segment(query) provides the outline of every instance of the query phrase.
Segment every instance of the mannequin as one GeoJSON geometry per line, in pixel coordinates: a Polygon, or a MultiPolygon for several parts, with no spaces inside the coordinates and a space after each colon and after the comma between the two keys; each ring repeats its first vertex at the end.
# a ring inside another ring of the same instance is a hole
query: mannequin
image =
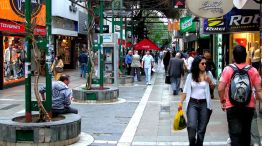
{"type": "Polygon", "coordinates": [[[251,58],[252,64],[253,68],[254,66],[259,72],[260,67],[260,63],[261,55],[260,48],[258,47],[258,43],[257,42],[254,44],[254,48],[251,55],[252,59],[251,58]]]}
{"type": "Polygon", "coordinates": [[[6,75],[8,80],[11,79],[12,79],[11,76],[13,72],[13,79],[17,79],[17,73],[16,68],[17,60],[17,56],[16,49],[11,45],[13,44],[9,44],[9,47],[5,50],[4,57],[4,61],[6,64],[6,68],[7,66],[6,71],[7,72],[6,75]]]}

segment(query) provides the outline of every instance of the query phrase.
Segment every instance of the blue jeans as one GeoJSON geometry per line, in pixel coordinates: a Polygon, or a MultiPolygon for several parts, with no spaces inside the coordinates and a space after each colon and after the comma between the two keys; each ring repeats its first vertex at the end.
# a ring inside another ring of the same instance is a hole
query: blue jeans
{"type": "Polygon", "coordinates": [[[209,121],[212,112],[213,111],[207,108],[207,103],[205,102],[198,102],[192,101],[190,98],[187,109],[187,121],[188,119],[187,125],[187,129],[189,141],[189,146],[203,146],[204,138],[206,130],[207,125],[209,121]]]}
{"type": "Polygon", "coordinates": [[[152,83],[150,82],[151,78],[151,68],[144,68],[145,76],[146,83],[152,83]]]}
{"type": "Polygon", "coordinates": [[[81,63],[80,71],[81,75],[81,77],[85,77],[84,78],[86,77],[87,69],[87,64],[85,63],[81,63]]]}
{"type": "Polygon", "coordinates": [[[177,94],[178,94],[180,86],[180,78],[176,78],[172,77],[170,78],[172,90],[177,94]]]}
{"type": "Polygon", "coordinates": [[[78,114],[78,110],[74,108],[70,107],[66,107],[63,109],[52,109],[52,112],[53,116],[56,116],[60,114],[64,114],[71,113],[78,114]]]}
{"type": "Polygon", "coordinates": [[[228,124],[229,134],[231,141],[231,146],[250,146],[251,136],[251,124],[254,113],[254,109],[253,108],[243,107],[242,108],[236,107],[232,107],[226,110],[227,114],[227,118],[228,124]]]}

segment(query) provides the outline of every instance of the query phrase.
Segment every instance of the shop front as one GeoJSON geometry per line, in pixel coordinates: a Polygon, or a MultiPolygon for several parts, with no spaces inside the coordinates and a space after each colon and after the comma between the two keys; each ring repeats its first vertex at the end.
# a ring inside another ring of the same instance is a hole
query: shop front
{"type": "MultiPolygon", "coordinates": [[[[0,43],[1,41],[0,50],[0,89],[2,89],[18,85],[24,83],[25,79],[25,60],[26,56],[25,43],[25,33],[24,14],[23,9],[24,11],[24,6],[23,1],[21,1],[22,5],[18,5],[20,1],[6,0],[1,0],[1,4],[5,7],[0,7],[0,13],[1,11],[0,20],[0,43]]],[[[45,4],[41,1],[39,1],[31,4],[33,5],[32,12],[32,17],[35,18],[34,25],[36,26],[33,32],[35,36],[35,39],[45,36],[46,32],[44,25],[45,25],[45,4]]],[[[34,68],[32,64],[32,69],[34,68]]]]}
{"type": "Polygon", "coordinates": [[[53,20],[52,27],[52,33],[54,37],[54,46],[55,52],[54,52],[56,56],[60,56],[62,59],[64,64],[64,68],[67,69],[72,69],[76,68],[76,66],[75,62],[77,62],[76,57],[75,59],[76,49],[76,42],[78,34],[78,22],[64,18],[58,17],[53,17],[52,20],[53,20]]]}

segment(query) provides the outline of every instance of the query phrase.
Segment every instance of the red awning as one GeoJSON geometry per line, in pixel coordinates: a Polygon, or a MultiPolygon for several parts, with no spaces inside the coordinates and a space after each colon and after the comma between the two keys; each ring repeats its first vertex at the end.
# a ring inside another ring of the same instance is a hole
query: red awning
{"type": "MultiPolygon", "coordinates": [[[[123,48],[128,48],[132,46],[131,42],[127,42],[124,40],[122,40],[122,44],[123,48]]],[[[118,39],[118,45],[120,45],[120,39],[118,39]]]]}
{"type": "Polygon", "coordinates": [[[134,46],[134,50],[162,50],[159,48],[157,48],[159,47],[150,40],[148,39],[143,39],[143,40],[139,42],[134,46]]]}

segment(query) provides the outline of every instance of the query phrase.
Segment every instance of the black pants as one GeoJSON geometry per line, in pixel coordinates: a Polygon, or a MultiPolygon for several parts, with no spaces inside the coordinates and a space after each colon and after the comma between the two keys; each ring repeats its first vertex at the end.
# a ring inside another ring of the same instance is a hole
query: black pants
{"type": "Polygon", "coordinates": [[[131,75],[131,63],[130,63],[126,65],[127,71],[127,75],[131,75]]]}
{"type": "Polygon", "coordinates": [[[234,107],[227,109],[227,118],[228,124],[229,134],[231,141],[231,146],[250,146],[251,136],[251,124],[254,113],[254,109],[252,108],[243,107],[241,108],[237,107],[234,107]]]}
{"type": "Polygon", "coordinates": [[[213,111],[207,108],[207,103],[205,102],[197,102],[190,99],[187,109],[187,121],[188,119],[187,127],[189,142],[189,146],[203,146],[204,138],[206,130],[207,125],[209,121],[212,112],[213,111]]]}
{"type": "Polygon", "coordinates": [[[131,75],[133,76],[137,75],[137,80],[140,81],[141,81],[141,72],[140,74],[141,70],[140,67],[131,67],[131,75]]]}
{"type": "Polygon", "coordinates": [[[78,114],[78,110],[74,108],[70,107],[67,107],[63,109],[52,109],[52,112],[53,116],[56,116],[60,114],[64,114],[71,113],[78,114]]]}

